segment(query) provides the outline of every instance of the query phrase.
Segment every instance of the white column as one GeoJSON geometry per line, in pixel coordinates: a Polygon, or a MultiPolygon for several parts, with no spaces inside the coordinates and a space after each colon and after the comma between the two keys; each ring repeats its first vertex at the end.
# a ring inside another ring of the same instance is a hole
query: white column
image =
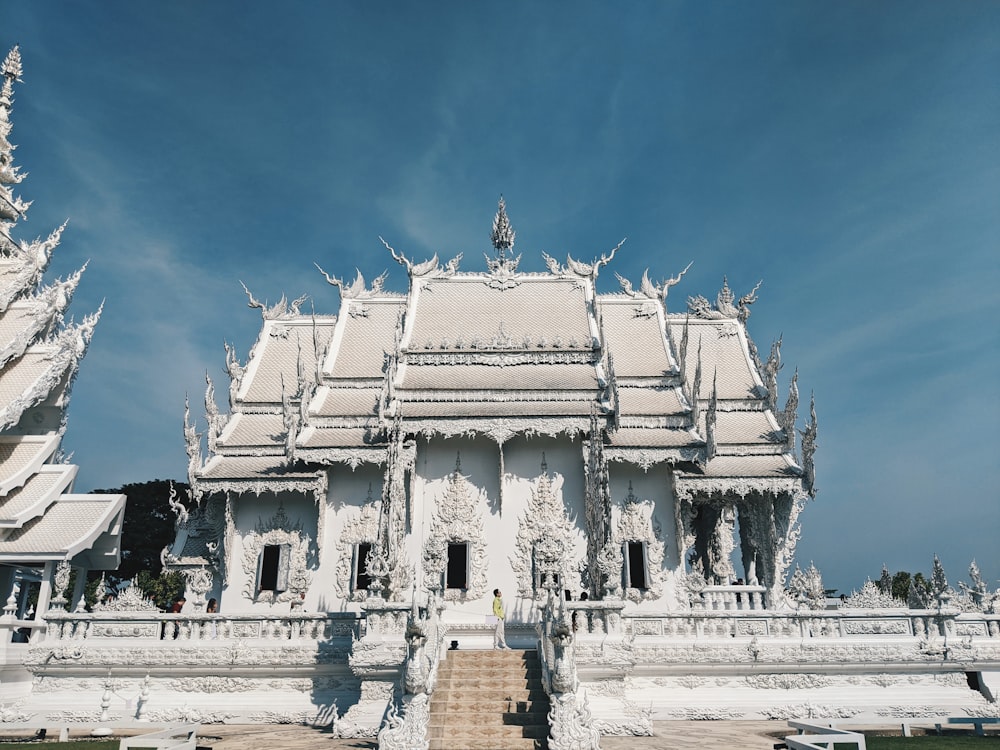
{"type": "Polygon", "coordinates": [[[71,612],[84,594],[88,575],[88,569],[84,567],[75,567],[76,575],[72,594],[67,605],[71,612]]]}
{"type": "Polygon", "coordinates": [[[36,619],[41,619],[47,613],[52,595],[54,569],[57,562],[49,560],[45,563],[42,573],[38,598],[36,609],[36,619]]]}

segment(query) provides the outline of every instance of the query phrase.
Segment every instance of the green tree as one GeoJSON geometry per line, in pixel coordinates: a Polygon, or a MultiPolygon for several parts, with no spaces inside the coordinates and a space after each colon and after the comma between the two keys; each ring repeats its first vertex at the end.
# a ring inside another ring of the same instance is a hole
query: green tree
{"type": "MultiPolygon", "coordinates": [[[[128,484],[116,489],[95,490],[96,493],[126,494],[127,498],[121,540],[121,563],[118,569],[104,574],[109,588],[117,590],[133,579],[147,597],[151,598],[162,609],[168,609],[173,600],[183,592],[184,580],[180,573],[162,573],[161,550],[173,542],[175,534],[175,515],[169,504],[172,488],[177,500],[189,507],[188,484],[166,480],[154,480],[149,482],[128,484]]],[[[100,575],[91,573],[91,577],[96,581],[100,575]]],[[[88,595],[88,605],[94,601],[88,595]]]]}
{"type": "Polygon", "coordinates": [[[892,576],[891,583],[891,593],[893,597],[904,602],[908,600],[911,584],[911,573],[904,571],[898,571],[892,576]]]}

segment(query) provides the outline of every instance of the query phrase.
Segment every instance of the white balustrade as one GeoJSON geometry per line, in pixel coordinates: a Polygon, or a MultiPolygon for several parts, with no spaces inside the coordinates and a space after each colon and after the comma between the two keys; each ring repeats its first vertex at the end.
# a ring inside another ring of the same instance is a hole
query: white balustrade
{"type": "Polygon", "coordinates": [[[47,615],[49,639],[72,640],[102,638],[124,638],[144,640],[175,640],[183,642],[221,640],[325,640],[356,637],[360,635],[361,616],[351,613],[318,614],[314,613],[291,613],[279,615],[239,614],[180,614],[148,612],[84,613],[51,611],[47,615]]]}

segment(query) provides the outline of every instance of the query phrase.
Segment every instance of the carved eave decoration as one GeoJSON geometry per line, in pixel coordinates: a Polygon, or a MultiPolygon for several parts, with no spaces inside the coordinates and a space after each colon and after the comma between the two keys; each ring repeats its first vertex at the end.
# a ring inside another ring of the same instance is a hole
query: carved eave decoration
{"type": "Polygon", "coordinates": [[[531,436],[542,435],[553,437],[564,434],[572,439],[589,431],[589,419],[585,417],[573,418],[538,418],[486,419],[405,419],[404,423],[407,434],[420,434],[429,439],[434,436],[449,437],[482,435],[490,438],[499,445],[503,445],[517,435],[531,436]]]}
{"type": "Polygon", "coordinates": [[[731,319],[738,320],[745,324],[750,315],[750,306],[757,301],[756,293],[763,282],[759,282],[748,294],[743,296],[734,304],[735,296],[728,284],[728,280],[724,277],[723,288],[719,291],[714,305],[701,295],[688,297],[688,313],[698,318],[714,320],[731,319]]]}
{"type": "Polygon", "coordinates": [[[319,471],[313,477],[291,478],[213,479],[199,478],[192,485],[192,491],[197,499],[213,493],[250,494],[258,496],[283,492],[292,492],[314,497],[318,502],[325,497],[327,489],[327,475],[325,471],[319,471]]]}
{"type": "Polygon", "coordinates": [[[370,593],[366,590],[352,591],[352,578],[354,571],[354,562],[355,546],[362,543],[375,544],[377,540],[380,505],[372,500],[370,489],[368,500],[360,509],[359,514],[345,522],[339,538],[336,543],[337,559],[334,582],[337,593],[344,601],[363,602],[370,593]]]}
{"type": "Polygon", "coordinates": [[[678,473],[675,477],[675,493],[679,499],[692,500],[713,496],[736,496],[743,498],[755,494],[763,496],[790,496],[794,498],[802,498],[807,496],[800,477],[759,477],[697,477],[678,473]]]}
{"type": "Polygon", "coordinates": [[[567,348],[562,348],[556,339],[551,342],[543,338],[530,343],[531,349],[525,346],[501,346],[485,341],[478,344],[470,343],[470,348],[454,351],[461,340],[440,342],[440,349],[453,349],[449,351],[434,351],[435,342],[425,342],[423,350],[409,350],[406,354],[406,362],[421,365],[486,365],[503,367],[512,365],[533,364],[556,365],[579,364],[595,364],[600,353],[590,348],[580,348],[580,344],[570,341],[567,348]]]}
{"type": "Polygon", "coordinates": [[[642,304],[635,311],[637,317],[651,317],[657,313],[658,304],[665,307],[670,288],[678,284],[693,264],[693,260],[675,277],[670,277],[658,284],[652,282],[649,277],[648,268],[644,270],[638,291],[633,288],[631,281],[616,273],[615,275],[620,284],[623,294],[638,301],[642,304]]]}
{"type": "Polygon", "coordinates": [[[383,287],[388,274],[387,270],[373,280],[371,288],[367,287],[365,279],[360,270],[356,268],[356,278],[350,285],[346,284],[344,280],[327,274],[318,264],[314,264],[329,284],[338,288],[343,302],[355,300],[369,300],[375,298],[405,298],[406,295],[388,291],[383,287]]]}
{"type": "Polygon", "coordinates": [[[612,462],[632,464],[641,467],[645,473],[654,465],[664,463],[671,465],[682,463],[692,463],[701,464],[705,463],[704,448],[700,446],[695,446],[688,448],[668,448],[664,449],[648,448],[610,447],[606,446],[603,451],[607,461],[612,462]]]}
{"type": "Polygon", "coordinates": [[[78,325],[70,325],[63,329],[53,341],[45,345],[53,350],[47,357],[49,364],[45,371],[18,396],[12,399],[0,413],[0,431],[16,425],[25,411],[45,400],[60,383],[66,382],[64,401],[68,400],[68,393],[78,369],[80,361],[85,354],[93,334],[93,330],[103,309],[103,304],[101,309],[88,316],[78,325]]]}
{"type": "Polygon", "coordinates": [[[84,269],[81,269],[64,281],[58,281],[39,292],[36,296],[26,299],[23,303],[28,309],[28,322],[7,347],[0,351],[0,368],[13,359],[21,356],[36,339],[49,336],[62,324],[64,313],[69,304],[84,269]]]}
{"type": "Polygon", "coordinates": [[[289,320],[301,317],[301,306],[308,299],[308,295],[303,295],[289,304],[284,294],[275,305],[269,306],[255,298],[245,284],[241,281],[241,285],[248,298],[248,307],[260,309],[263,320],[289,320]]]}
{"type": "Polygon", "coordinates": [[[431,529],[423,548],[424,586],[429,590],[440,589],[447,562],[448,543],[468,543],[469,549],[468,589],[444,589],[444,599],[450,601],[472,601],[483,597],[487,592],[487,568],[486,539],[482,516],[477,510],[477,502],[467,477],[460,472],[460,464],[456,463],[456,467],[449,477],[448,484],[444,494],[439,500],[431,521],[431,529]]]}
{"type": "Polygon", "coordinates": [[[330,465],[339,463],[349,466],[353,471],[362,464],[385,465],[388,459],[388,447],[366,448],[344,448],[297,448],[295,454],[297,459],[314,464],[330,465]]]}
{"type": "Polygon", "coordinates": [[[411,281],[417,278],[444,278],[452,276],[458,271],[460,261],[464,253],[460,253],[449,261],[442,269],[440,265],[436,252],[432,258],[421,263],[415,263],[408,259],[403,253],[399,253],[387,243],[385,239],[380,236],[379,238],[382,243],[390,252],[393,258],[401,265],[406,268],[411,281]]]}
{"type": "Polygon", "coordinates": [[[608,254],[604,254],[590,263],[579,261],[567,254],[566,265],[562,266],[552,257],[544,253],[542,255],[550,274],[557,276],[589,280],[595,282],[601,268],[611,262],[617,252],[626,242],[627,238],[623,238],[608,254]]]}
{"type": "Polygon", "coordinates": [[[30,243],[10,244],[14,251],[14,256],[22,262],[22,266],[12,281],[0,288],[0,312],[4,312],[12,302],[24,296],[37,287],[44,272],[48,266],[52,253],[59,244],[65,223],[50,234],[45,240],[36,240],[30,243]]]}

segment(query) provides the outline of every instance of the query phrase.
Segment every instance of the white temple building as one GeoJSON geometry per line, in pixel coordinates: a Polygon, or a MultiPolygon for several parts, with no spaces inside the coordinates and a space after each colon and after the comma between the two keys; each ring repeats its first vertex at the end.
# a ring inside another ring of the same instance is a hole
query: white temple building
{"type": "MultiPolygon", "coordinates": [[[[69,463],[60,450],[72,384],[101,312],[86,316],[79,324],[63,320],[84,269],[45,285],[41,279],[62,236],[62,226],[43,240],[16,240],[18,222],[24,219],[30,203],[13,192],[24,176],[13,161],[14,146],[10,143],[13,86],[22,73],[18,48],[9,53],[0,68],[2,87],[0,94],[0,599],[6,602],[0,628],[7,641],[41,640],[44,633],[40,615],[52,604],[64,607],[71,567],[79,571],[74,602],[82,596],[87,570],[114,570],[120,562],[119,544],[125,496],[72,493],[78,467],[69,463]]],[[[28,646],[5,646],[0,684],[7,698],[31,686],[19,664],[28,646]]]]}
{"type": "Polygon", "coordinates": [[[548,748],[597,748],[601,734],[647,733],[653,720],[678,719],[995,715],[1000,665],[1000,597],[981,586],[968,596],[953,596],[942,573],[929,599],[908,607],[868,587],[838,608],[828,609],[818,570],[792,571],[802,510],[815,493],[816,410],[799,423],[797,376],[783,400],[777,392],[780,339],[763,359],[746,328],[758,286],[736,295],[725,280],[713,300],[697,294],[678,300],[685,269],[661,282],[619,278],[620,292],[600,293],[595,280],[612,267],[621,245],[591,262],[545,257],[546,272],[520,272],[514,232],[501,198],[484,263],[460,267],[461,257],[416,261],[386,244],[387,252],[408,271],[408,289],[389,291],[385,278],[343,280],[322,271],[341,299],[335,315],[305,312],[305,298],[268,305],[246,290],[250,306],[262,314],[261,331],[245,360],[227,344],[228,412],[219,411],[213,381],[207,378],[205,427],[185,408],[185,427],[194,510],[176,502],[178,537],[163,553],[164,566],[187,576],[187,603],[182,613],[162,613],[133,586],[89,612],[47,608],[45,637],[32,644],[25,660],[35,689],[11,714],[74,723],[108,721],[296,722],[327,726],[338,736],[375,736],[382,748],[442,747],[443,713],[505,714],[500,728],[517,730],[537,713],[548,748]],[[492,590],[505,594],[508,642],[538,661],[539,696],[454,709],[455,669],[474,652],[489,669],[511,669],[492,649],[492,590]]]}

